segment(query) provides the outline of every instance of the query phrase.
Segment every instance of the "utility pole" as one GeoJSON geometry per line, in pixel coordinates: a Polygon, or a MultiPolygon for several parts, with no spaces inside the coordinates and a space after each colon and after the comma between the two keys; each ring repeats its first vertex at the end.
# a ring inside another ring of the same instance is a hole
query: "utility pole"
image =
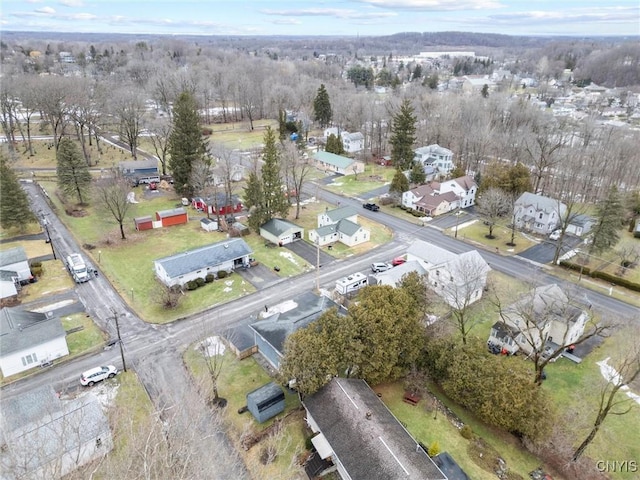
{"type": "Polygon", "coordinates": [[[48,229],[48,222],[46,218],[43,218],[43,225],[45,229],[47,236],[47,240],[46,238],[45,242],[50,244],[54,260],[58,259],[57,258],[54,247],[53,242],[48,229]]]}
{"type": "Polygon", "coordinates": [[[114,311],[116,310],[112,310],[114,316],[119,347],[120,348],[121,358],[123,366],[123,372],[127,372],[126,364],[124,355],[122,339],[121,338],[119,326],[119,315],[114,311]]]}
{"type": "Polygon", "coordinates": [[[316,237],[316,254],[317,252],[316,259],[316,289],[319,293],[320,289],[319,278],[320,258],[319,239],[319,238],[320,237],[316,237]]]}

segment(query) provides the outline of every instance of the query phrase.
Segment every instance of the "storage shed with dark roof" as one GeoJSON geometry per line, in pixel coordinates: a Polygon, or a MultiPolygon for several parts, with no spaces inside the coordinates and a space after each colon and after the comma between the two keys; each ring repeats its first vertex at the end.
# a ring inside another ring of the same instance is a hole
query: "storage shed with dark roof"
{"type": "Polygon", "coordinates": [[[281,387],[274,382],[272,382],[256,389],[246,395],[247,408],[258,422],[262,423],[283,412],[285,407],[285,395],[281,387]]]}

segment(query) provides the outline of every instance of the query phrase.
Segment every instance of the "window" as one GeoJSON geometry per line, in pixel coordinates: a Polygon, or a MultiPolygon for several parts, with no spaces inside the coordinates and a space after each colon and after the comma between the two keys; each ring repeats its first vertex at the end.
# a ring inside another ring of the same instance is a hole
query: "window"
{"type": "Polygon", "coordinates": [[[37,361],[37,357],[35,353],[34,353],[21,358],[23,366],[26,366],[36,362],[37,361]]]}
{"type": "Polygon", "coordinates": [[[540,221],[543,217],[543,213],[540,213],[539,216],[540,221]]]}

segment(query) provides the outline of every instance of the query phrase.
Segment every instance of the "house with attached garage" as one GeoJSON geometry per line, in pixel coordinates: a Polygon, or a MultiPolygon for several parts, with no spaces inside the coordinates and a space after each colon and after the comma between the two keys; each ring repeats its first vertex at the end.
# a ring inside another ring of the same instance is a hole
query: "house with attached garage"
{"type": "Polygon", "coordinates": [[[327,210],[317,216],[318,228],[309,231],[309,240],[313,243],[321,246],[337,242],[340,242],[348,246],[354,246],[369,241],[370,237],[370,231],[357,223],[358,219],[357,211],[353,207],[347,206],[331,210],[327,210]]]}
{"type": "Polygon", "coordinates": [[[464,176],[458,178],[442,182],[431,182],[402,193],[402,205],[406,208],[418,211],[430,216],[436,216],[453,210],[457,208],[467,208],[475,205],[475,198],[477,191],[477,185],[471,176],[464,176]]]}
{"type": "Polygon", "coordinates": [[[260,227],[260,235],[267,240],[276,245],[281,246],[302,239],[304,235],[304,229],[301,227],[285,219],[273,218],[260,227]]]}
{"type": "Polygon", "coordinates": [[[75,470],[91,462],[102,458],[113,449],[113,440],[108,420],[97,397],[90,393],[69,400],[60,398],[49,384],[20,395],[3,399],[0,406],[3,414],[0,418],[0,464],[1,478],[8,480],[28,479],[37,480],[51,480],[63,478],[75,470]]]}
{"type": "Polygon", "coordinates": [[[20,373],[49,362],[69,354],[66,338],[66,333],[59,317],[48,314],[23,310],[24,309],[7,307],[0,310],[0,369],[4,377],[20,373]]]}
{"type": "Polygon", "coordinates": [[[364,380],[351,378],[333,378],[329,383],[312,395],[306,396],[302,401],[306,414],[306,421],[314,435],[310,440],[317,454],[321,459],[330,461],[342,480],[395,480],[399,479],[432,480],[447,480],[446,476],[405,428],[387,408],[382,401],[364,380]]]}
{"type": "Polygon", "coordinates": [[[566,211],[566,205],[558,200],[528,192],[524,192],[514,203],[514,221],[517,228],[544,235],[548,234],[559,227],[566,211]]]}
{"type": "Polygon", "coordinates": [[[554,351],[559,347],[568,347],[578,340],[583,334],[589,316],[586,310],[573,303],[556,283],[535,288],[505,309],[500,318],[492,327],[489,338],[487,343],[511,354],[521,351],[526,355],[530,355],[535,351],[541,351],[549,345],[554,351]]]}
{"type": "Polygon", "coordinates": [[[346,175],[358,174],[364,172],[365,166],[364,162],[324,151],[318,151],[312,156],[316,167],[324,171],[346,175]]]}
{"type": "Polygon", "coordinates": [[[249,267],[252,251],[248,244],[241,238],[231,238],[214,244],[198,248],[159,259],[154,261],[154,270],[157,278],[166,286],[183,285],[192,280],[199,278],[204,278],[209,274],[217,275],[219,271],[231,272],[237,268],[249,267]]]}

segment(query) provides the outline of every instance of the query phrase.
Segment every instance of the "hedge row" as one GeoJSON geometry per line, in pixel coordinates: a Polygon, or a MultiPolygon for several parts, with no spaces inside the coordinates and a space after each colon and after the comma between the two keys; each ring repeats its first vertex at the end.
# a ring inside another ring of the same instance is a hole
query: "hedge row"
{"type": "Polygon", "coordinates": [[[593,271],[590,268],[563,260],[560,265],[568,269],[580,272],[584,275],[603,280],[619,286],[627,288],[634,291],[640,292],[640,284],[621,277],[597,270],[593,271]]]}
{"type": "Polygon", "coordinates": [[[399,208],[409,213],[415,217],[426,217],[427,215],[425,213],[406,207],[402,205],[398,205],[399,208]]]}
{"type": "MultiPolygon", "coordinates": [[[[206,285],[204,284],[213,282],[216,278],[216,274],[209,273],[203,278],[199,278],[186,282],[185,287],[188,291],[194,290],[200,287],[206,285]]],[[[220,279],[226,278],[228,276],[228,272],[222,270],[217,273],[217,278],[220,279]]]]}

